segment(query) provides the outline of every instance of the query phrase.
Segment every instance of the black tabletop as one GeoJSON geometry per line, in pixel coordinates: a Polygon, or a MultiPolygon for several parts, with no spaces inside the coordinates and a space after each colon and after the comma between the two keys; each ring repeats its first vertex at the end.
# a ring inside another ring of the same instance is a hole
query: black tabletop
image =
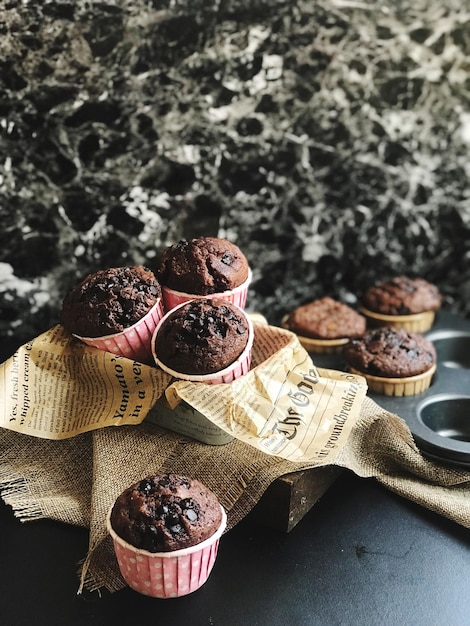
{"type": "MultiPolygon", "coordinates": [[[[160,600],[144,597],[127,588],[114,594],[86,592],[78,596],[78,563],[87,554],[88,530],[48,520],[20,523],[8,506],[0,501],[0,590],[0,625],[15,626],[48,624],[52,626],[144,624],[160,624],[192,626],[363,625],[470,626],[470,531],[388,491],[371,479],[362,479],[345,471],[290,533],[275,531],[262,524],[251,514],[222,537],[215,566],[206,584],[193,594],[178,599],[160,600]]],[[[1,349],[7,357],[10,349],[5,343],[1,349]]]]}
{"type": "Polygon", "coordinates": [[[161,600],[144,597],[127,588],[113,594],[86,593],[78,595],[77,563],[86,555],[88,538],[87,530],[47,520],[21,524],[5,504],[0,504],[1,550],[0,585],[1,589],[0,624],[11,626],[47,624],[60,626],[122,624],[165,624],[190,626],[295,625],[446,625],[470,625],[470,533],[465,529],[389,492],[371,480],[361,479],[346,471],[293,530],[289,534],[267,529],[250,515],[222,538],[216,563],[207,583],[193,594],[177,599],[161,600]]]}

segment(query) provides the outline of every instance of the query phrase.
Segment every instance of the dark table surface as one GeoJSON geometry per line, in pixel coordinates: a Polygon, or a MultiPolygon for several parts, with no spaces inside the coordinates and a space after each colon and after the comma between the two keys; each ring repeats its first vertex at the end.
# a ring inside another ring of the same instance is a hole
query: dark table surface
{"type": "MultiPolygon", "coordinates": [[[[9,507],[0,501],[0,590],[0,626],[75,625],[167,624],[172,626],[341,625],[470,626],[470,531],[388,491],[371,479],[361,479],[346,471],[288,535],[263,526],[250,515],[222,537],[216,564],[206,584],[195,593],[178,599],[160,600],[144,597],[127,588],[115,594],[86,592],[78,596],[78,563],[87,554],[88,530],[46,520],[24,523],[18,521],[9,507]]],[[[10,349],[5,343],[1,349],[7,357],[10,349]]]]}
{"type": "Polygon", "coordinates": [[[88,535],[86,530],[47,520],[21,524],[4,504],[0,505],[1,543],[0,591],[0,624],[14,626],[50,624],[60,626],[122,624],[165,624],[190,626],[297,625],[410,625],[457,626],[470,624],[470,531],[388,492],[372,480],[360,479],[346,472],[288,535],[268,529],[248,517],[222,538],[216,563],[207,583],[195,593],[178,599],[160,600],[144,597],[127,588],[114,594],[77,594],[77,563],[86,555],[88,535]]]}

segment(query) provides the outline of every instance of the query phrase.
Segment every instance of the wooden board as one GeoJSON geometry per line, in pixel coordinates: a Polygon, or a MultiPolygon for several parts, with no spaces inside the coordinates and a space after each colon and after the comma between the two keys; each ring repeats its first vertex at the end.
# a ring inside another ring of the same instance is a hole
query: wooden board
{"type": "Polygon", "coordinates": [[[342,473],[343,469],[338,467],[331,466],[311,469],[288,474],[274,481],[269,487],[251,513],[255,519],[271,528],[287,533],[291,531],[342,473]]]}

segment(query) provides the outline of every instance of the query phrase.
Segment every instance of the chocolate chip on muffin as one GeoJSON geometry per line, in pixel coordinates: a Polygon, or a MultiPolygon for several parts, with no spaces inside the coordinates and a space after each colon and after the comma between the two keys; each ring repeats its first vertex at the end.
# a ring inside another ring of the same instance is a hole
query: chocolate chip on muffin
{"type": "Polygon", "coordinates": [[[246,315],[235,305],[218,297],[199,300],[192,300],[170,312],[162,322],[155,337],[154,353],[157,359],[172,370],[185,374],[204,375],[220,371],[227,367],[237,359],[245,349],[249,338],[250,330],[246,315]]]}
{"type": "Polygon", "coordinates": [[[169,473],[165,474],[149,476],[135,483],[123,491],[116,500],[111,512],[110,519],[113,530],[124,540],[135,547],[152,552],[167,552],[186,548],[200,543],[214,534],[220,526],[222,519],[222,511],[216,495],[198,480],[184,476],[169,473]]]}
{"type": "Polygon", "coordinates": [[[433,344],[422,335],[415,333],[410,333],[402,329],[383,327],[366,332],[362,337],[351,340],[343,349],[343,354],[348,364],[357,370],[366,374],[395,378],[414,376],[423,373],[432,367],[436,362],[436,352],[433,344]]]}
{"type": "Polygon", "coordinates": [[[68,292],[63,301],[60,320],[65,329],[74,334],[85,337],[99,337],[121,332],[136,323],[145,316],[161,297],[161,287],[155,275],[151,270],[143,266],[127,266],[99,270],[86,276],[83,280],[68,292]]]}
{"type": "Polygon", "coordinates": [[[441,307],[442,297],[437,287],[423,278],[410,278],[406,276],[397,276],[387,280],[378,282],[366,290],[362,298],[362,304],[371,311],[388,315],[406,315],[437,310],[441,307]]]}
{"type": "Polygon", "coordinates": [[[200,237],[187,240],[182,240],[166,248],[161,254],[156,272],[159,281],[164,286],[177,291],[197,295],[208,295],[222,292],[236,288],[248,279],[249,269],[246,257],[236,245],[226,239],[213,237],[200,237]]]}

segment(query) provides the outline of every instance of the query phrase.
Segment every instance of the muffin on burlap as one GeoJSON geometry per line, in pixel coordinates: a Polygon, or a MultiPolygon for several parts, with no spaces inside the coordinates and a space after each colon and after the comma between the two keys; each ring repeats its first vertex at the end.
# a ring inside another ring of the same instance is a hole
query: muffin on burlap
{"type": "Polygon", "coordinates": [[[125,489],[115,501],[108,514],[107,526],[112,538],[121,573],[128,584],[135,590],[146,595],[163,598],[182,596],[195,591],[205,582],[215,562],[219,539],[225,529],[226,515],[214,493],[198,480],[184,476],[169,473],[145,477],[125,489]]]}
{"type": "Polygon", "coordinates": [[[186,302],[169,311],[159,323],[154,334],[152,345],[155,362],[164,370],[177,378],[214,384],[231,381],[249,370],[254,332],[252,322],[242,309],[228,301],[218,298],[206,298],[186,302]]]}
{"type": "Polygon", "coordinates": [[[368,288],[364,293],[361,300],[361,311],[366,317],[370,326],[388,326],[399,327],[412,332],[425,332],[431,328],[434,322],[436,311],[441,307],[442,297],[437,287],[423,278],[412,278],[405,276],[397,276],[386,280],[380,281],[368,288]]]}
{"type": "Polygon", "coordinates": [[[162,286],[165,309],[169,310],[187,300],[210,296],[222,297],[244,308],[246,301],[248,285],[251,279],[251,272],[246,258],[238,246],[226,239],[214,237],[198,237],[188,240],[182,240],[164,249],[159,259],[156,272],[159,281],[162,286]]]}
{"type": "Polygon", "coordinates": [[[127,488],[117,499],[113,507],[110,519],[112,527],[119,536],[135,547],[153,552],[166,552],[189,547],[201,542],[211,536],[219,527],[222,520],[221,508],[215,494],[197,480],[171,474],[146,477],[127,488]]]}
{"type": "Polygon", "coordinates": [[[63,301],[60,320],[65,329],[89,345],[116,354],[148,363],[152,362],[151,343],[152,334],[163,315],[163,307],[160,284],[152,271],[144,266],[137,265],[102,269],[89,274],[68,292],[63,301]]]}
{"type": "Polygon", "coordinates": [[[350,371],[365,377],[370,390],[390,396],[399,396],[412,395],[422,392],[428,388],[436,368],[436,353],[433,343],[420,334],[408,332],[401,328],[381,327],[368,331],[358,338],[352,339],[343,349],[343,355],[350,371]]]}
{"type": "Polygon", "coordinates": [[[366,319],[351,307],[329,297],[324,297],[297,307],[283,318],[281,325],[297,334],[302,345],[309,352],[322,353],[339,352],[351,337],[356,337],[364,333],[366,329],[366,319]]]}

